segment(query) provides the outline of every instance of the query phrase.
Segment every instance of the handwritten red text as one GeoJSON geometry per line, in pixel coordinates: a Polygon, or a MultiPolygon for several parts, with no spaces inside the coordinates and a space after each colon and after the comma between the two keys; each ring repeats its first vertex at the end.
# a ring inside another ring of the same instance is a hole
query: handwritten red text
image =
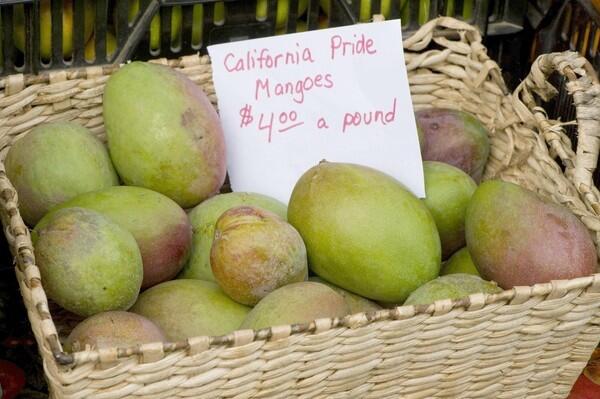
{"type": "Polygon", "coordinates": [[[249,71],[257,69],[274,69],[289,65],[298,65],[304,63],[315,63],[310,48],[301,48],[297,42],[296,49],[280,53],[271,53],[267,47],[259,50],[255,49],[248,51],[242,56],[236,56],[236,54],[228,53],[224,59],[224,67],[229,72],[238,72],[249,71]]]}
{"type": "Polygon", "coordinates": [[[352,40],[346,40],[340,35],[335,35],[330,38],[330,52],[331,60],[335,60],[336,58],[348,56],[363,55],[372,55],[377,53],[376,49],[374,47],[374,41],[370,38],[366,38],[364,34],[361,34],[359,38],[355,33],[352,40]]]}
{"type": "Polygon", "coordinates": [[[273,96],[291,96],[293,101],[299,104],[303,104],[305,97],[305,93],[315,89],[316,88],[324,88],[328,89],[333,87],[334,85],[331,74],[317,74],[315,77],[311,76],[291,82],[277,83],[273,83],[268,78],[256,80],[254,97],[257,101],[264,98],[270,98],[273,96]]]}
{"type": "Polygon", "coordinates": [[[296,111],[285,112],[285,111],[278,114],[272,112],[268,113],[261,113],[258,124],[258,130],[265,130],[268,134],[267,142],[271,144],[273,131],[275,128],[280,133],[286,132],[304,124],[304,121],[298,121],[298,116],[296,111]],[[277,126],[273,127],[275,123],[277,126]]]}
{"type": "Polygon", "coordinates": [[[342,131],[344,134],[349,127],[367,126],[373,124],[377,124],[386,125],[394,121],[396,117],[396,111],[397,99],[394,98],[391,111],[386,112],[383,110],[379,110],[364,112],[349,112],[345,113],[343,119],[342,131]]]}

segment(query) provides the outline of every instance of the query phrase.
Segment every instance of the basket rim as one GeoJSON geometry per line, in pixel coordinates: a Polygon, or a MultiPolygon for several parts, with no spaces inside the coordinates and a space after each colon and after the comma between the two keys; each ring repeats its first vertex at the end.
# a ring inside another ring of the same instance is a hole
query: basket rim
{"type": "Polygon", "coordinates": [[[330,330],[354,329],[378,322],[406,319],[421,315],[434,316],[441,316],[454,310],[473,311],[492,305],[502,303],[514,305],[523,303],[534,298],[551,299],[561,298],[573,291],[582,290],[593,293],[600,293],[600,272],[587,276],[564,280],[554,280],[529,286],[516,286],[494,294],[478,293],[454,300],[443,299],[427,305],[409,305],[397,306],[393,308],[350,314],[342,318],[326,318],[316,319],[308,323],[298,323],[286,325],[277,325],[260,329],[239,329],[225,335],[217,336],[194,336],[181,341],[160,343],[161,348],[157,348],[157,343],[141,344],[125,347],[54,353],[55,360],[62,366],[76,366],[87,363],[102,363],[104,359],[116,360],[153,353],[160,352],[165,356],[169,353],[184,350],[195,353],[217,347],[236,347],[259,341],[275,341],[302,334],[311,335],[317,334],[330,330]]]}
{"type": "MultiPolygon", "coordinates": [[[[141,356],[140,363],[149,354],[162,355],[181,350],[189,350],[196,353],[209,348],[228,346],[238,346],[258,341],[270,341],[301,334],[314,334],[333,329],[352,329],[378,322],[405,319],[420,315],[438,316],[459,309],[468,311],[503,302],[514,304],[522,303],[532,298],[559,298],[575,290],[585,290],[591,292],[600,292],[600,272],[592,275],[568,280],[558,280],[531,286],[515,287],[496,294],[475,294],[456,300],[441,300],[429,305],[410,305],[351,315],[340,318],[327,318],[314,320],[309,323],[275,326],[257,330],[238,330],[222,336],[198,336],[177,342],[153,343],[121,348],[112,348],[97,350],[87,350],[68,353],[63,351],[57,334],[48,334],[44,331],[41,336],[48,345],[57,365],[74,367],[88,363],[108,363],[121,359],[141,356]]],[[[403,42],[403,47],[416,51],[424,48],[438,37],[446,38],[448,32],[468,37],[472,46],[482,48],[480,31],[467,23],[448,17],[439,17],[426,23],[403,42]],[[436,36],[437,29],[447,32],[436,36]]],[[[33,250],[28,230],[19,245],[10,245],[17,260],[16,271],[22,291],[32,287],[41,289],[46,301],[44,306],[28,310],[56,330],[52,316],[47,308],[47,301],[33,257],[33,250]],[[30,267],[34,268],[32,274],[38,278],[27,279],[22,275],[30,267]]],[[[121,65],[109,65],[68,70],[50,71],[41,75],[13,75],[0,79],[0,90],[4,89],[9,94],[14,90],[19,91],[28,86],[51,82],[56,74],[66,75],[68,79],[102,77],[121,67],[121,65]]],[[[0,169],[0,200],[3,209],[10,217],[22,220],[17,207],[16,192],[4,171],[0,169]]],[[[509,96],[498,69],[491,68],[489,72],[505,94],[509,96]]],[[[151,61],[173,65],[185,65],[186,56],[176,60],[158,59],[151,61]]],[[[10,224],[3,218],[5,236],[13,236],[10,224]]],[[[200,57],[201,63],[210,63],[207,55],[200,57]]],[[[485,55],[485,62],[496,63],[485,55]]],[[[147,359],[157,359],[151,355],[147,359]]]]}

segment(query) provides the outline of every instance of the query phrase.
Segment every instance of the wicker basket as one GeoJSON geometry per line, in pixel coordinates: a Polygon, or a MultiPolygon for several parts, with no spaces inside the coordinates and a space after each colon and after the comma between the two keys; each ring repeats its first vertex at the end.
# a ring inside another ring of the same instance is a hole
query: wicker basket
{"type": "MultiPolygon", "coordinates": [[[[428,306],[409,306],[350,316],[343,319],[320,319],[306,325],[281,326],[257,331],[244,330],[220,337],[195,337],[179,343],[158,343],[69,354],[62,351],[60,338],[69,330],[50,309],[37,268],[28,230],[19,214],[17,194],[0,165],[0,211],[5,233],[17,263],[16,274],[40,350],[53,397],[58,398],[201,398],[428,398],[564,398],[600,340],[600,275],[511,289],[495,295],[476,294],[458,301],[443,300],[428,306]]],[[[496,63],[489,59],[476,28],[450,18],[440,18],[427,23],[403,43],[415,108],[435,106],[464,109],[478,116],[489,128],[493,148],[484,178],[500,178],[521,184],[556,202],[566,205],[590,228],[598,249],[600,241],[600,194],[591,181],[597,163],[600,131],[600,90],[594,70],[575,53],[546,54],[537,59],[530,74],[512,95],[507,91],[496,63]],[[565,122],[548,120],[539,100],[548,100],[555,91],[547,82],[548,76],[557,71],[569,79],[568,89],[577,107],[578,144],[575,152],[562,127],[565,122]]],[[[97,136],[104,137],[101,106],[103,87],[115,67],[95,67],[77,71],[61,71],[39,76],[14,75],[0,81],[0,156],[2,160],[12,142],[40,123],[56,120],[73,120],[90,128],[97,136]]],[[[172,61],[158,60],[184,72],[207,92],[216,105],[208,57],[191,56],[172,61]]]]}

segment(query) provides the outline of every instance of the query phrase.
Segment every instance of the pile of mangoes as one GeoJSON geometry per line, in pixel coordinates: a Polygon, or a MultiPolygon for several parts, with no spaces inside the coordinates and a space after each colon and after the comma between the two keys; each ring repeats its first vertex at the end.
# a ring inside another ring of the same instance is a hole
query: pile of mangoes
{"type": "Polygon", "coordinates": [[[437,300],[458,299],[479,292],[493,294],[512,287],[594,274],[597,262],[595,245],[585,225],[570,211],[510,182],[482,179],[491,152],[488,131],[476,117],[462,111],[432,108],[416,112],[427,198],[417,198],[396,179],[370,167],[355,164],[323,161],[304,172],[298,179],[287,205],[259,193],[220,193],[226,177],[226,144],[219,117],[204,92],[182,73],[155,63],[131,62],[109,77],[102,99],[107,146],[85,127],[72,122],[50,122],[38,125],[14,143],[5,158],[6,173],[18,192],[21,216],[31,228],[36,260],[46,293],[58,305],[84,319],[64,342],[69,351],[160,341],[179,341],[193,336],[226,334],[241,328],[261,328],[380,310],[383,306],[428,305],[437,300]]]}

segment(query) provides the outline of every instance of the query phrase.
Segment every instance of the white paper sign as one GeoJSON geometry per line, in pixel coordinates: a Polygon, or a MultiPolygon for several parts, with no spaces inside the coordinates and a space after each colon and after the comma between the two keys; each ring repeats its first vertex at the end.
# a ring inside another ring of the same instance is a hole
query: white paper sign
{"type": "Polygon", "coordinates": [[[228,171],[233,191],[256,192],[271,196],[287,204],[294,186],[303,173],[321,161],[357,163],[378,169],[396,178],[418,197],[425,197],[422,163],[403,53],[400,20],[385,21],[208,46],[220,113],[226,141],[228,171]]]}

